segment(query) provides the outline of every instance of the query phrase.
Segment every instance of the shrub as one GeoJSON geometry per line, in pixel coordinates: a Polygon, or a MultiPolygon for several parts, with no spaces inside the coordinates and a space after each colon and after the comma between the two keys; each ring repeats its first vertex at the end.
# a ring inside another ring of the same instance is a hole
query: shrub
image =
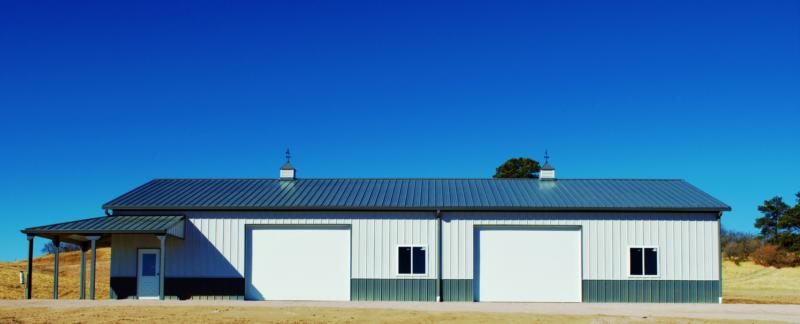
{"type": "Polygon", "coordinates": [[[798,258],[797,254],[779,249],[776,245],[767,244],[754,251],[750,256],[754,263],[767,267],[771,266],[776,268],[793,267],[800,264],[800,258],[798,258]]]}
{"type": "Polygon", "coordinates": [[[734,263],[738,265],[742,262],[747,261],[752,253],[762,246],[761,241],[757,239],[755,235],[747,233],[732,231],[722,230],[721,237],[721,245],[723,257],[734,262],[734,263]]]}
{"type": "Polygon", "coordinates": [[[758,239],[741,239],[743,240],[728,241],[722,248],[723,257],[734,262],[737,266],[742,262],[748,261],[751,255],[763,245],[758,239]]]}

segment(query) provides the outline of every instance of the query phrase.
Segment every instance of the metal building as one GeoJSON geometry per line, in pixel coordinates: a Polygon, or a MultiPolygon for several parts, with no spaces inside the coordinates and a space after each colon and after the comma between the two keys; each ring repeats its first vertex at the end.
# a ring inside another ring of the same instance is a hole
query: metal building
{"type": "Polygon", "coordinates": [[[720,216],[731,208],[683,180],[555,179],[555,170],[547,165],[539,179],[296,179],[294,168],[289,164],[282,166],[279,179],[155,179],[105,204],[108,216],[25,229],[31,244],[35,236],[83,245],[84,251],[97,246],[112,246],[111,279],[112,298],[171,298],[188,299],[467,301],[562,302],[692,302],[715,303],[722,301],[719,244],[720,216]]]}

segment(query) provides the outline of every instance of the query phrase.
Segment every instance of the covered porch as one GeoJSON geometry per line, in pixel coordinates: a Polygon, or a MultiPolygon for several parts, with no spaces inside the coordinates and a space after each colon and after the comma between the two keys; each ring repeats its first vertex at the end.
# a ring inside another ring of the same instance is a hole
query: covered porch
{"type": "MultiPolygon", "coordinates": [[[[32,299],[32,281],[34,240],[37,236],[51,241],[57,247],[63,242],[74,244],[80,247],[81,258],[80,273],[80,288],[79,299],[86,299],[86,252],[91,251],[91,257],[89,269],[89,299],[95,299],[96,249],[102,247],[111,247],[111,237],[116,234],[136,234],[153,235],[160,241],[160,250],[157,274],[159,278],[158,283],[159,299],[164,299],[164,278],[167,255],[167,239],[184,239],[185,216],[105,216],[55,224],[33,227],[20,231],[27,235],[28,245],[28,258],[26,278],[26,299],[32,299]]],[[[54,258],[53,291],[53,299],[58,299],[59,252],[56,248],[54,258]]]]}

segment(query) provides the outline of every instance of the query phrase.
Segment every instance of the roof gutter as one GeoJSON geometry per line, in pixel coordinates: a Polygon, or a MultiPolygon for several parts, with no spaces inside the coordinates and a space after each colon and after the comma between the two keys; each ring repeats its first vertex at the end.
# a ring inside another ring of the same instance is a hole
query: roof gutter
{"type": "MultiPolygon", "coordinates": [[[[640,212],[644,211],[653,212],[716,212],[731,211],[731,207],[690,207],[686,208],[664,207],[501,207],[467,206],[463,207],[450,207],[438,208],[434,210],[453,212],[457,211],[472,212],[476,211],[515,212],[545,212],[549,211],[562,212],[572,211],[593,212],[640,212]]],[[[321,206],[281,207],[248,207],[216,206],[212,207],[202,206],[102,206],[107,210],[176,210],[217,211],[221,210],[232,211],[415,211],[428,212],[437,207],[355,207],[321,206]]]]}

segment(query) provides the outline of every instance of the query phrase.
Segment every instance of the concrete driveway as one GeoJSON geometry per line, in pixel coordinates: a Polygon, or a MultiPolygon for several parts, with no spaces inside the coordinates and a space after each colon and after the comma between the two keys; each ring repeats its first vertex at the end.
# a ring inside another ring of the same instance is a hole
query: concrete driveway
{"type": "Polygon", "coordinates": [[[548,303],[443,303],[421,302],[289,302],[245,301],[208,301],[204,300],[184,301],[107,300],[95,301],[63,300],[56,301],[50,300],[10,301],[0,301],[0,307],[38,307],[61,308],[102,307],[171,306],[207,306],[256,307],[310,307],[391,309],[442,312],[495,312],[528,313],[560,315],[600,315],[634,317],[657,317],[701,319],[783,321],[800,323],[800,305],[727,304],[612,304],[548,303]]]}

